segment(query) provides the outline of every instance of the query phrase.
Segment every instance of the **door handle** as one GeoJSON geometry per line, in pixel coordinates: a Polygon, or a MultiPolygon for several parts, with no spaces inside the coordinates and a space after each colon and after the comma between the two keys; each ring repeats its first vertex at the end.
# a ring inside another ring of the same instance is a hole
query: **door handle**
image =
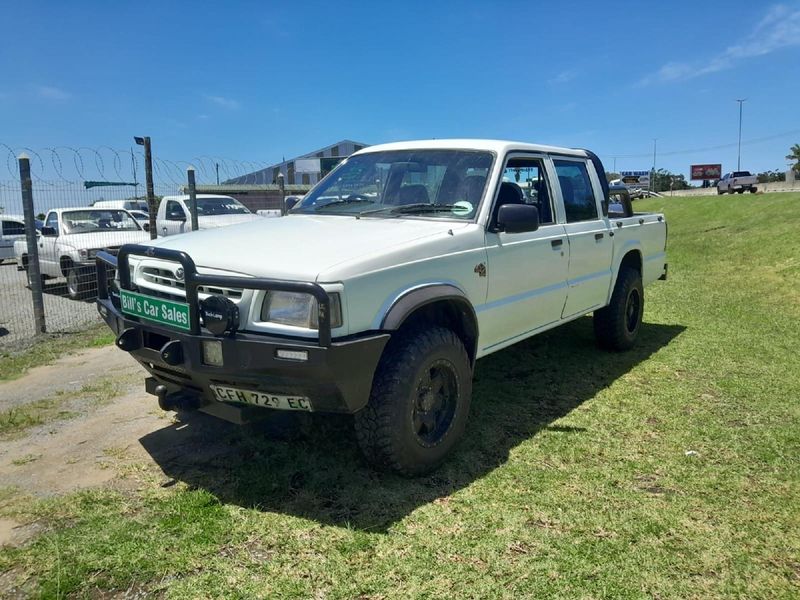
{"type": "Polygon", "coordinates": [[[555,248],[562,246],[563,242],[563,240],[561,239],[557,239],[555,240],[551,240],[551,245],[554,249],[555,248]]]}
{"type": "Polygon", "coordinates": [[[596,233],[595,236],[594,235],[596,241],[603,239],[604,235],[603,233],[596,233]]]}

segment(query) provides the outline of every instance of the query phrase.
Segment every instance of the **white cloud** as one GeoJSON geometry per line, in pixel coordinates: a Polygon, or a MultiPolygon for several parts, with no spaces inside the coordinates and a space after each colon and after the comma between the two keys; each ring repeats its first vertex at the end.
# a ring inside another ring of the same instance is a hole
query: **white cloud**
{"type": "Polygon", "coordinates": [[[201,120],[205,120],[209,119],[209,115],[205,114],[199,114],[197,117],[197,119],[201,120]]]}
{"type": "Polygon", "coordinates": [[[572,80],[577,76],[577,72],[573,69],[568,69],[559,73],[553,78],[549,80],[549,83],[554,84],[561,84],[566,83],[572,80]]]}
{"type": "Polygon", "coordinates": [[[210,95],[203,95],[207,100],[217,105],[230,110],[235,110],[240,108],[240,103],[234,99],[228,98],[222,96],[210,95]]]}
{"type": "Polygon", "coordinates": [[[48,100],[63,101],[70,99],[72,94],[57,87],[51,86],[36,86],[36,92],[40,97],[48,100]]]}
{"type": "Polygon", "coordinates": [[[733,68],[740,60],[766,55],[783,48],[800,45],[800,6],[773,5],[743,42],[729,47],[707,60],[683,63],[679,62],[669,62],[662,66],[657,72],[642,79],[639,85],[647,85],[655,83],[664,83],[695,78],[711,73],[733,68]]]}

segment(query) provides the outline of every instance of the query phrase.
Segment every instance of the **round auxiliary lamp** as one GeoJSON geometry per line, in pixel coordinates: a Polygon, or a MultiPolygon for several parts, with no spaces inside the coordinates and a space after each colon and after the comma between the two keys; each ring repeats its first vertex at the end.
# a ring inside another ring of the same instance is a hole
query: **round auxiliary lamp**
{"type": "Polygon", "coordinates": [[[203,326],[215,336],[233,335],[238,328],[239,324],[239,314],[238,307],[229,299],[223,296],[213,295],[200,301],[199,306],[203,326]]]}

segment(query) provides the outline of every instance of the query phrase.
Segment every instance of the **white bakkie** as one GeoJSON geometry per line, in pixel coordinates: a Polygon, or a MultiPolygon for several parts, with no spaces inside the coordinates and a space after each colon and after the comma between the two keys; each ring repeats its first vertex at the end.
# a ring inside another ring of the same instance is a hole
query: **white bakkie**
{"type": "Polygon", "coordinates": [[[118,295],[148,294],[189,306],[190,329],[148,320],[146,315],[121,309],[114,292],[99,300],[100,312],[119,336],[118,346],[130,352],[152,373],[147,386],[165,408],[191,405],[224,418],[242,419],[266,408],[354,413],[357,438],[369,461],[412,475],[437,467],[463,433],[470,404],[474,360],[591,312],[600,346],[623,351],[634,345],[643,319],[644,286],[666,276],[666,222],[660,213],[607,217],[608,187],[601,161],[589,151],[506,141],[474,140],[434,140],[371,146],[350,156],[303,198],[286,218],[268,219],[158,241],[146,246],[122,248],[119,267],[130,275],[121,279],[118,295]]]}
{"type": "MultiPolygon", "coordinates": [[[[50,210],[46,215],[43,227],[36,234],[40,276],[44,279],[66,277],[68,295],[73,299],[85,298],[95,286],[95,258],[98,251],[105,249],[114,252],[125,243],[144,243],[151,237],[127,210],[115,208],[84,207],[80,208],[63,208],[50,210]]],[[[15,241],[14,248],[18,268],[27,271],[30,284],[28,249],[26,239],[15,241]]]]}
{"type": "MultiPolygon", "coordinates": [[[[203,229],[222,227],[258,219],[259,215],[254,214],[237,200],[229,196],[206,194],[197,194],[198,228],[203,229]]],[[[187,194],[176,196],[166,196],[160,201],[156,219],[158,236],[168,236],[191,231],[191,221],[190,198],[187,194]]]]}

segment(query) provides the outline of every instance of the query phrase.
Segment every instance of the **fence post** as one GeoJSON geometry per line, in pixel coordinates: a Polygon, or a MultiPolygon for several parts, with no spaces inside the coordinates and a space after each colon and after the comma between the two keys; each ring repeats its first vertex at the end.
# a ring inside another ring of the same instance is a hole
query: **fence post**
{"type": "Polygon", "coordinates": [[[280,172],[277,177],[280,190],[281,194],[281,202],[280,206],[281,216],[286,216],[287,213],[285,199],[285,184],[284,175],[280,172]]]}
{"type": "Polygon", "coordinates": [[[196,232],[199,228],[198,221],[197,204],[196,191],[195,172],[194,168],[187,168],[188,189],[190,200],[191,224],[191,230],[196,232]]]}
{"type": "Polygon", "coordinates": [[[158,208],[155,202],[151,148],[151,141],[149,136],[142,137],[134,136],[135,143],[144,147],[145,170],[147,203],[150,217],[149,219],[150,239],[156,239],[158,234],[157,229],[156,213],[158,208]]]}
{"type": "Polygon", "coordinates": [[[18,158],[27,247],[27,274],[32,294],[35,328],[36,333],[46,333],[46,327],[43,300],[42,281],[38,257],[37,236],[33,203],[32,183],[29,157],[23,153],[18,158]]]}

